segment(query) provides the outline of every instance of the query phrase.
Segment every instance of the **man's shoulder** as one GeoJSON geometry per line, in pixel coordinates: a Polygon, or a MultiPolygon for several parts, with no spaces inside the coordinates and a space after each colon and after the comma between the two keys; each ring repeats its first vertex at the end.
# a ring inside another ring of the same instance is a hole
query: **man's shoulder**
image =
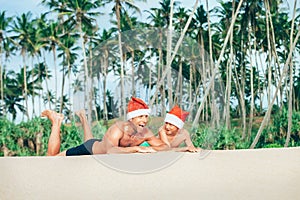
{"type": "Polygon", "coordinates": [[[124,122],[120,121],[116,122],[110,126],[108,131],[106,132],[109,133],[110,135],[114,135],[123,133],[124,127],[124,122]]]}
{"type": "Polygon", "coordinates": [[[110,127],[111,128],[118,128],[123,129],[124,126],[129,125],[129,123],[125,121],[117,121],[113,123],[110,127]]]}

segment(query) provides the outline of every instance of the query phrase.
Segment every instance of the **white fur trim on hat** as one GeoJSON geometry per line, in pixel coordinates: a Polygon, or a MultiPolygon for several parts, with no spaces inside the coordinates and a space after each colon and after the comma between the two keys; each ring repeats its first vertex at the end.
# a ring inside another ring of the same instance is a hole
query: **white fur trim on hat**
{"type": "Polygon", "coordinates": [[[128,113],[127,114],[127,120],[129,120],[135,117],[145,115],[149,115],[151,111],[150,109],[139,109],[137,110],[132,111],[128,113]]]}
{"type": "Polygon", "coordinates": [[[178,127],[179,129],[183,128],[184,124],[184,122],[178,117],[172,114],[167,113],[164,121],[174,125],[178,127]]]}

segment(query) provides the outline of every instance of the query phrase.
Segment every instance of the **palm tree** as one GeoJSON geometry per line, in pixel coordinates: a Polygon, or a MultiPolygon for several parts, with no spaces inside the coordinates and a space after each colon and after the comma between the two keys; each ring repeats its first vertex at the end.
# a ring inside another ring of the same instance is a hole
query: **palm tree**
{"type": "Polygon", "coordinates": [[[4,74],[6,74],[5,84],[6,86],[4,92],[5,96],[4,97],[5,105],[6,105],[4,109],[8,113],[12,114],[12,119],[15,120],[17,115],[17,109],[19,109],[24,115],[26,112],[26,108],[21,104],[24,99],[23,92],[24,94],[24,76],[23,74],[24,72],[22,68],[18,74],[14,71],[8,71],[7,74],[4,70],[4,74]],[[19,89],[22,88],[21,90],[19,89]]]}
{"type": "MultiPolygon", "coordinates": [[[[42,94],[40,94],[40,91],[44,91],[43,90],[42,84],[45,80],[47,84],[47,80],[51,78],[50,71],[49,71],[47,66],[44,62],[40,62],[40,63],[35,64],[33,69],[31,70],[31,74],[33,79],[32,82],[37,85],[33,88],[35,88],[39,90],[39,99],[41,100],[42,98],[42,94]]],[[[39,109],[41,112],[41,102],[39,104],[39,109]]],[[[48,92],[48,88],[47,86],[47,90],[48,92]]],[[[34,93],[33,96],[34,98],[34,93]]],[[[50,95],[49,98],[50,100],[50,95]]]]}
{"type": "MultiPolygon", "coordinates": [[[[67,99],[65,97],[64,99],[65,78],[68,75],[70,81],[70,75],[72,71],[76,72],[76,68],[75,61],[76,60],[78,55],[76,52],[80,48],[77,46],[75,46],[76,42],[77,34],[67,33],[63,35],[62,35],[60,39],[62,46],[59,46],[58,49],[59,54],[58,55],[59,58],[62,58],[62,64],[61,62],[62,68],[62,80],[61,91],[60,104],[59,111],[62,112],[64,104],[63,100],[67,99]]],[[[69,88],[71,88],[70,85],[69,88]]]]}
{"type": "MultiPolygon", "coordinates": [[[[38,20],[38,25],[39,37],[40,41],[43,45],[43,47],[46,52],[46,54],[49,50],[51,52],[53,57],[54,73],[54,77],[58,77],[57,62],[57,47],[60,46],[63,48],[63,45],[61,41],[60,42],[60,37],[63,31],[63,29],[61,25],[57,22],[53,20],[45,20],[43,17],[38,20]]],[[[58,103],[57,97],[58,91],[58,78],[55,78],[55,84],[54,89],[55,95],[55,102],[58,103]]],[[[49,91],[48,85],[46,81],[46,90],[49,91]]],[[[51,76],[50,74],[46,74],[48,80],[51,76]]],[[[52,95],[48,97],[48,102],[50,102],[50,99],[52,95]]],[[[50,94],[47,91],[46,94],[50,94]]],[[[48,105],[51,106],[51,104],[48,105]]]]}
{"type": "MultiPolygon", "coordinates": [[[[292,125],[293,104],[293,67],[293,62],[291,62],[290,69],[289,74],[290,72],[290,84],[289,93],[288,110],[288,128],[287,135],[284,147],[288,147],[288,145],[290,140],[292,125]]],[[[292,21],[290,37],[290,51],[293,51],[292,47],[293,43],[294,27],[295,23],[294,25],[295,18],[297,1],[295,0],[294,3],[294,7],[292,21]]]]}
{"type": "MultiPolygon", "coordinates": [[[[178,11],[177,10],[174,14],[175,25],[174,27],[180,34],[181,32],[182,34],[184,25],[186,24],[189,17],[188,12],[189,11],[184,8],[180,7],[179,6],[178,11]]],[[[182,76],[183,66],[183,60],[182,62],[180,55],[179,58],[179,66],[177,83],[175,95],[174,99],[176,100],[177,98],[177,102],[173,102],[176,104],[181,104],[182,100],[182,93],[183,83],[182,85],[183,80],[182,76]]]]}
{"type": "Polygon", "coordinates": [[[19,17],[18,17],[13,21],[13,25],[12,30],[16,35],[12,36],[12,38],[17,46],[20,48],[20,52],[22,56],[23,60],[23,66],[24,74],[23,72],[24,78],[24,87],[23,96],[25,100],[26,115],[29,120],[28,105],[28,99],[27,94],[28,96],[27,81],[27,71],[26,56],[29,51],[29,49],[33,48],[32,46],[33,42],[31,39],[32,33],[34,32],[33,27],[33,21],[31,20],[32,14],[31,12],[27,12],[26,14],[24,13],[19,17]]]}
{"type": "MultiPolygon", "coordinates": [[[[113,52],[113,47],[117,45],[117,43],[113,40],[111,40],[113,32],[112,28],[108,30],[104,29],[100,35],[99,37],[100,41],[100,45],[98,45],[96,49],[94,49],[95,52],[99,52],[94,57],[92,65],[93,66],[93,70],[92,74],[96,74],[99,85],[101,85],[100,81],[103,76],[102,84],[103,106],[103,114],[104,120],[108,120],[108,112],[106,100],[107,98],[106,94],[107,86],[107,76],[110,70],[109,67],[110,60],[114,60],[115,58],[115,52],[113,52]]],[[[100,86],[99,86],[99,90],[100,90],[100,86]]]]}
{"type": "Polygon", "coordinates": [[[52,109],[52,105],[54,105],[54,107],[55,107],[57,103],[57,99],[55,95],[55,93],[50,90],[49,90],[45,92],[43,97],[41,98],[43,98],[43,102],[45,105],[48,104],[50,109],[52,109]]]}
{"type": "MultiPolygon", "coordinates": [[[[150,44],[153,46],[157,46],[157,49],[152,49],[153,53],[157,52],[158,56],[157,65],[157,70],[156,68],[157,74],[157,81],[161,80],[162,71],[163,67],[163,42],[162,44],[163,36],[163,31],[162,31],[166,23],[166,19],[167,18],[163,17],[163,12],[161,9],[155,8],[151,8],[149,14],[148,20],[150,20],[150,22],[148,26],[153,27],[157,27],[161,28],[158,33],[158,38],[156,35],[151,38],[157,38],[158,41],[154,40],[151,42],[156,43],[159,45],[150,44]]],[[[158,86],[160,91],[162,105],[161,103],[161,113],[166,113],[165,102],[164,82],[158,86]]],[[[155,97],[156,101],[157,106],[158,105],[159,99],[155,97]]],[[[150,102],[150,106],[153,106],[151,100],[150,102]]],[[[150,33],[150,37],[152,36],[150,33]]],[[[157,34],[156,31],[155,34],[157,34]]]]}
{"type": "MultiPolygon", "coordinates": [[[[85,89],[85,96],[86,94],[85,100],[90,111],[92,111],[91,102],[92,102],[92,98],[91,93],[92,87],[87,89],[88,85],[87,84],[90,76],[89,73],[87,62],[86,51],[86,42],[84,39],[84,35],[83,30],[85,30],[92,29],[95,25],[96,20],[92,17],[98,16],[100,13],[94,10],[96,10],[101,5],[101,1],[97,0],[92,1],[88,0],[66,0],[65,3],[66,3],[66,7],[62,10],[58,9],[58,12],[67,16],[66,20],[64,23],[75,27],[79,33],[81,43],[81,47],[83,56],[83,60],[85,77],[85,84],[86,82],[85,89]]],[[[87,113],[90,115],[87,119],[91,120],[91,112],[87,113]]]]}
{"type": "MultiPolygon", "coordinates": [[[[5,113],[4,92],[4,71],[3,67],[4,67],[2,60],[4,51],[6,49],[7,51],[7,48],[6,48],[8,44],[7,43],[9,38],[8,37],[6,34],[8,30],[9,25],[12,20],[12,18],[10,17],[6,17],[6,12],[4,11],[2,12],[0,12],[0,75],[1,73],[0,80],[0,92],[1,90],[0,99],[1,103],[0,106],[3,110],[3,114],[5,117],[5,113]]],[[[9,53],[8,51],[7,53],[9,53]]]]}
{"type": "MultiPolygon", "coordinates": [[[[57,62],[57,48],[61,46],[61,50],[66,48],[61,41],[61,36],[62,38],[65,33],[65,27],[63,26],[65,19],[64,20],[64,15],[60,14],[58,16],[58,21],[49,20],[48,25],[42,35],[44,42],[49,43],[49,47],[45,46],[45,49],[49,48],[52,51],[54,64],[54,71],[55,77],[58,77],[57,62]]],[[[66,5],[65,0],[42,0],[40,4],[44,5],[50,9],[50,11],[45,13],[47,14],[54,13],[60,13],[57,11],[65,9],[66,5]]],[[[57,78],[55,78],[55,104],[58,104],[58,87],[57,78]]]]}
{"type": "Polygon", "coordinates": [[[240,24],[242,27],[246,27],[246,29],[241,29],[242,34],[244,34],[247,41],[246,42],[248,47],[250,47],[245,51],[250,55],[248,55],[250,62],[250,84],[246,84],[246,85],[250,85],[250,93],[249,95],[251,99],[250,108],[250,113],[248,131],[248,138],[250,138],[252,129],[254,111],[255,107],[254,102],[255,97],[254,92],[254,72],[256,68],[253,66],[255,66],[252,58],[254,57],[252,53],[254,51],[256,57],[257,46],[257,42],[256,33],[258,25],[257,14],[261,13],[262,9],[262,2],[263,1],[259,0],[257,1],[247,2],[245,5],[244,9],[245,11],[242,15],[240,24]]]}
{"type": "MultiPolygon", "coordinates": [[[[42,97],[41,92],[43,89],[42,85],[42,81],[37,81],[34,79],[40,75],[38,74],[42,74],[44,72],[39,72],[35,70],[42,70],[43,67],[38,67],[44,64],[39,61],[41,60],[43,47],[46,45],[42,37],[43,35],[41,34],[44,30],[46,26],[46,14],[42,14],[37,18],[32,21],[32,25],[31,36],[30,41],[31,39],[31,45],[29,49],[28,48],[28,53],[30,56],[32,60],[31,72],[31,76],[29,77],[32,81],[33,84],[39,84],[35,87],[34,85],[33,87],[39,89],[38,97],[39,103],[39,114],[41,111],[41,99],[42,97]],[[36,58],[36,64],[33,63],[36,58]]],[[[35,93],[33,93],[32,96],[32,114],[34,117],[35,113],[35,107],[36,109],[35,102],[35,93]]]]}
{"type": "Polygon", "coordinates": [[[124,14],[125,12],[124,7],[125,5],[134,10],[140,12],[138,8],[133,4],[133,0],[105,0],[104,2],[105,6],[107,4],[114,3],[114,6],[113,11],[115,14],[117,23],[118,37],[118,43],[120,55],[120,68],[121,68],[120,72],[121,92],[121,106],[122,110],[121,115],[125,116],[123,117],[125,118],[126,109],[125,104],[126,106],[126,100],[124,94],[124,64],[123,55],[122,44],[121,25],[121,13],[122,9],[124,14]]]}
{"type": "MultiPolygon", "coordinates": [[[[285,55],[284,57],[285,58],[285,63],[282,69],[281,73],[279,73],[279,75],[277,83],[273,82],[276,84],[276,88],[274,93],[274,97],[272,99],[259,129],[250,147],[250,148],[254,148],[256,145],[264,128],[267,124],[271,115],[272,108],[275,102],[278,93],[280,94],[281,89],[283,82],[283,78],[287,76],[286,75],[288,70],[288,66],[292,65],[291,64],[293,52],[298,41],[300,35],[299,28],[298,29],[298,33],[294,38],[294,40],[292,36],[288,37],[275,37],[275,32],[282,33],[285,35],[285,29],[280,30],[282,29],[280,28],[285,26],[287,20],[287,16],[283,16],[285,17],[274,20],[273,19],[269,17],[271,30],[270,31],[271,33],[269,38],[270,40],[270,45],[274,49],[273,52],[272,56],[273,54],[275,60],[278,59],[276,51],[276,42],[286,44],[287,42],[290,46],[290,48],[286,51],[289,51],[287,56],[285,55]],[[273,26],[274,21],[280,22],[280,24],[273,26]],[[274,30],[275,27],[280,27],[279,30],[274,30]],[[289,37],[291,41],[286,40],[284,39],[288,39],[289,37]]],[[[267,11],[269,16],[274,16],[270,13],[275,13],[277,12],[279,7],[278,4],[272,4],[272,5],[265,1],[266,13],[267,11]]],[[[278,51],[282,51],[282,49],[278,47],[278,51]]],[[[290,35],[294,35],[293,31],[292,33],[291,31],[290,35]]],[[[289,120],[291,120],[291,117],[289,116],[289,120]]],[[[292,93],[292,90],[288,91],[292,93]]],[[[288,141],[286,140],[286,146],[288,141]]],[[[284,14],[280,16],[282,17],[284,14]]],[[[287,138],[288,139],[289,135],[287,138]]]]}
{"type": "MultiPolygon", "coordinates": [[[[135,50],[136,52],[139,47],[139,43],[140,45],[141,41],[139,41],[138,37],[135,37],[135,33],[134,29],[140,28],[136,17],[132,16],[129,16],[128,12],[124,9],[120,11],[120,26],[122,34],[122,41],[123,45],[122,49],[123,53],[123,63],[124,61],[123,67],[125,71],[126,69],[126,65],[127,61],[131,59],[131,84],[132,88],[131,92],[130,92],[132,96],[136,96],[135,81],[135,68],[134,64],[135,58],[135,50]]],[[[112,21],[112,24],[118,26],[118,22],[116,21],[112,21]]],[[[132,13],[135,14],[135,12],[132,13]]],[[[137,35],[139,35],[138,32],[137,35]]]]}
{"type": "Polygon", "coordinates": [[[206,90],[203,97],[204,101],[202,101],[197,111],[197,113],[195,117],[193,122],[193,126],[195,126],[199,119],[200,115],[201,112],[203,108],[210,90],[211,90],[212,87],[215,79],[215,77],[217,74],[218,70],[217,70],[219,67],[225,51],[226,46],[228,42],[230,35],[233,30],[235,22],[237,18],[237,16],[242,5],[243,1],[241,0],[238,5],[236,9],[235,14],[232,19],[229,27],[228,30],[226,37],[225,37],[223,46],[216,64],[214,69],[212,71],[211,78],[209,82],[206,90]]]}
{"type": "MultiPolygon", "coordinates": [[[[193,31],[191,33],[191,37],[195,39],[195,41],[199,44],[200,48],[198,48],[199,52],[195,52],[200,55],[200,58],[204,58],[206,57],[207,47],[209,46],[208,43],[209,39],[208,38],[208,32],[207,27],[208,23],[207,12],[204,8],[203,5],[202,5],[197,8],[195,15],[192,22],[192,27],[193,31]]],[[[205,59],[201,59],[201,62],[197,70],[197,71],[201,72],[201,81],[203,86],[203,90],[206,90],[206,85],[210,71],[212,68],[212,61],[210,65],[207,65],[204,63],[205,59]]],[[[203,119],[208,120],[208,112],[203,112],[203,119]]],[[[205,103],[206,110],[208,111],[208,102],[205,103]]],[[[194,73],[190,73],[191,77],[194,73]]],[[[194,78],[190,77],[190,81],[194,78]]],[[[192,99],[189,101],[193,101],[192,99]]]]}

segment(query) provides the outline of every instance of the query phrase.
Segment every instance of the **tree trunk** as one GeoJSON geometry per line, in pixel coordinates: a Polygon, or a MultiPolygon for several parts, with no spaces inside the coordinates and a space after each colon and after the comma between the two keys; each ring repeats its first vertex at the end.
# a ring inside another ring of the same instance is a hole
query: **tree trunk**
{"type": "MultiPolygon", "coordinates": [[[[34,92],[35,93],[33,90],[34,90],[34,84],[36,83],[32,82],[32,94],[31,100],[32,104],[32,116],[35,116],[35,107],[36,109],[35,102],[35,96],[34,92]]],[[[34,61],[33,55],[31,58],[31,63],[32,69],[30,75],[32,79],[33,81],[34,79],[34,63],[33,59],[34,61]]]]}
{"type": "MultiPolygon", "coordinates": [[[[291,62],[290,67],[290,84],[289,92],[288,109],[288,128],[287,135],[284,147],[288,147],[288,145],[290,140],[292,124],[293,104],[292,106],[293,100],[293,62],[291,62]]],[[[290,37],[290,52],[294,51],[291,48],[293,43],[294,25],[295,16],[297,3],[297,0],[295,0],[294,3],[294,9],[292,21],[290,37]]]]}
{"type": "Polygon", "coordinates": [[[237,16],[243,2],[243,0],[241,0],[239,3],[233,19],[227,33],[226,37],[224,41],[223,47],[220,54],[219,58],[213,70],[210,81],[203,97],[203,100],[200,105],[198,109],[192,125],[194,128],[199,120],[199,117],[202,110],[203,110],[204,104],[211,88],[213,84],[214,80],[215,77],[218,71],[219,66],[221,61],[222,58],[223,60],[223,55],[229,39],[229,37],[233,29],[234,24],[236,20],[237,16]]]}
{"type": "MultiPolygon", "coordinates": [[[[148,102],[150,102],[151,94],[152,86],[151,88],[152,82],[152,70],[153,66],[151,61],[150,63],[149,72],[149,77],[148,86],[149,84],[148,93],[148,102]]],[[[150,54],[151,56],[151,53],[150,54]]]]}
{"type": "MultiPolygon", "coordinates": [[[[2,60],[2,50],[1,46],[0,46],[0,55],[1,56],[0,59],[0,87],[1,95],[0,93],[1,97],[0,102],[1,102],[0,106],[2,109],[3,115],[5,118],[6,114],[5,115],[6,110],[4,100],[4,83],[3,76],[4,78],[5,74],[3,74],[4,69],[3,71],[2,60]]],[[[0,44],[1,45],[1,43],[2,43],[0,40],[0,44]]]]}
{"type": "MultiPolygon", "coordinates": [[[[253,70],[252,53],[252,49],[251,45],[249,45],[249,49],[250,67],[250,86],[251,94],[250,99],[251,97],[250,108],[249,124],[248,127],[248,138],[252,137],[251,136],[252,127],[253,123],[253,119],[254,103],[254,83],[253,78],[254,80],[253,70]]],[[[251,38],[252,29],[250,25],[249,24],[248,38],[249,44],[251,40],[251,38]]],[[[255,51],[256,49],[256,44],[254,44],[254,48],[255,51]]],[[[254,43],[255,43],[256,40],[254,38],[254,43]]]]}
{"type": "MultiPolygon", "coordinates": [[[[173,59],[174,59],[181,44],[183,40],[185,34],[190,24],[197,7],[198,1],[199,0],[196,0],[196,2],[193,9],[192,13],[191,13],[187,22],[179,39],[178,40],[174,49],[174,52],[171,57],[170,63],[172,63],[173,59]]],[[[172,73],[170,71],[166,70],[162,73],[162,75],[160,79],[158,79],[157,87],[157,91],[156,89],[155,93],[152,98],[149,105],[151,106],[155,100],[157,96],[158,90],[159,90],[161,85],[162,85],[165,78],[168,73],[172,73]]]]}
{"type": "Polygon", "coordinates": [[[25,59],[26,55],[25,55],[26,53],[24,49],[22,50],[23,64],[23,72],[24,90],[23,94],[25,101],[26,113],[27,119],[29,119],[28,106],[28,97],[27,82],[27,72],[26,61],[26,57],[25,59]]]}
{"type": "MultiPolygon", "coordinates": [[[[159,53],[158,70],[158,80],[156,81],[160,81],[164,79],[162,79],[163,63],[163,57],[162,46],[160,44],[162,44],[162,35],[160,35],[160,39],[159,48],[159,53]]],[[[166,112],[165,103],[165,91],[163,90],[164,86],[164,82],[161,82],[163,83],[157,85],[158,88],[161,93],[161,114],[164,118],[166,112]]],[[[159,101],[157,97],[157,105],[159,105],[159,101]]],[[[152,98],[156,98],[155,96],[152,98]]],[[[151,103],[150,106],[152,105],[151,103]]]]}
{"type": "Polygon", "coordinates": [[[131,60],[132,58],[131,65],[131,69],[132,73],[131,77],[132,85],[132,95],[135,96],[136,96],[135,83],[135,74],[134,59],[134,52],[132,49],[131,54],[131,60]]]}
{"type": "MultiPolygon", "coordinates": [[[[61,92],[60,103],[60,107],[59,112],[62,113],[63,107],[63,98],[64,94],[65,80],[65,66],[63,66],[62,73],[62,79],[61,92]]],[[[67,63],[68,61],[68,66],[67,66],[69,69],[70,64],[68,59],[67,63]]]]}
{"type": "Polygon", "coordinates": [[[118,43],[120,55],[121,75],[120,73],[121,89],[121,98],[120,96],[121,104],[121,115],[123,115],[125,121],[126,117],[126,109],[125,104],[126,104],[124,92],[124,63],[123,59],[122,42],[121,32],[120,15],[120,0],[116,0],[115,8],[116,14],[117,23],[118,35],[118,43]]]}
{"type": "Polygon", "coordinates": [[[173,32],[172,34],[173,28],[173,12],[174,0],[171,0],[170,5],[170,19],[168,28],[167,41],[167,57],[166,70],[170,73],[167,73],[167,83],[168,91],[169,107],[169,111],[173,106],[173,94],[172,79],[172,75],[171,66],[172,62],[171,58],[172,46],[172,42],[173,32]]]}
{"type": "MultiPolygon", "coordinates": [[[[233,55],[233,32],[231,32],[230,37],[230,56],[229,63],[227,66],[227,74],[226,90],[225,98],[226,96],[225,103],[225,118],[226,128],[229,130],[231,126],[230,109],[230,105],[231,89],[232,73],[233,55]]],[[[234,16],[235,1],[232,1],[232,19],[234,16]]]]}
{"type": "Polygon", "coordinates": [[[278,93],[280,86],[281,88],[282,81],[286,74],[288,69],[287,69],[290,64],[293,52],[296,45],[298,41],[300,34],[300,26],[298,29],[298,32],[296,36],[292,46],[289,53],[287,60],[284,66],[283,71],[278,82],[278,86],[277,86],[275,91],[274,96],[265,115],[260,127],[256,136],[250,147],[251,149],[255,148],[256,145],[264,128],[267,123],[267,122],[270,117],[271,111],[275,101],[277,93],[278,93]]]}
{"type": "Polygon", "coordinates": [[[103,58],[103,65],[100,66],[103,66],[103,94],[103,109],[104,119],[106,123],[108,120],[108,112],[106,104],[106,80],[107,76],[108,62],[109,64],[108,57],[108,53],[106,50],[104,54],[105,56],[103,58]]]}
{"type": "MultiPolygon", "coordinates": [[[[267,91],[268,99],[268,105],[272,104],[271,103],[271,93],[272,77],[271,62],[272,58],[271,57],[272,53],[270,41],[270,37],[269,24],[269,16],[268,8],[269,10],[268,1],[266,0],[264,0],[266,12],[266,19],[267,35],[268,51],[268,65],[267,63],[268,69],[268,87],[267,91]]],[[[268,120],[269,122],[269,119],[268,120]]]]}
{"type": "Polygon", "coordinates": [[[36,142],[35,140],[36,146],[36,154],[39,155],[40,155],[40,154],[42,151],[42,139],[43,133],[42,132],[38,132],[36,135],[36,142]]]}
{"type": "MultiPolygon", "coordinates": [[[[57,68],[56,53],[56,49],[54,45],[52,47],[53,56],[54,68],[55,77],[58,77],[57,68]]],[[[55,78],[55,106],[54,106],[55,108],[58,102],[58,80],[59,79],[55,78]]],[[[50,107],[51,109],[51,106],[50,107]]]]}
{"type": "Polygon", "coordinates": [[[179,63],[179,67],[177,83],[175,95],[174,101],[174,105],[177,104],[181,104],[182,100],[181,102],[182,94],[182,81],[183,83],[182,78],[182,61],[180,56],[178,63],[179,63]]]}
{"type": "MultiPolygon", "coordinates": [[[[241,110],[243,126],[242,139],[244,139],[246,135],[246,112],[244,96],[245,97],[244,93],[243,84],[244,83],[239,83],[238,77],[238,73],[235,64],[234,65],[234,69],[236,80],[235,82],[237,90],[239,103],[239,106],[241,110]]],[[[243,72],[242,75],[243,76],[244,76],[243,72]]],[[[233,63],[235,63],[234,61],[233,63]]],[[[242,79],[244,79],[243,77],[242,79]]]]}

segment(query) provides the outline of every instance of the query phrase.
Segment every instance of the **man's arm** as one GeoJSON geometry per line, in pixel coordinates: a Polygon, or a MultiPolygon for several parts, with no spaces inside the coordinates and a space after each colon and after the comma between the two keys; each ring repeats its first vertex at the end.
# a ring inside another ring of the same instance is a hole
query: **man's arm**
{"type": "Polygon", "coordinates": [[[140,152],[142,153],[155,152],[154,150],[150,148],[146,148],[137,146],[127,147],[121,147],[119,146],[119,142],[123,136],[124,134],[124,133],[119,127],[119,125],[115,124],[109,128],[107,132],[103,138],[106,148],[106,151],[109,155],[109,153],[133,153],[140,152]]]}

